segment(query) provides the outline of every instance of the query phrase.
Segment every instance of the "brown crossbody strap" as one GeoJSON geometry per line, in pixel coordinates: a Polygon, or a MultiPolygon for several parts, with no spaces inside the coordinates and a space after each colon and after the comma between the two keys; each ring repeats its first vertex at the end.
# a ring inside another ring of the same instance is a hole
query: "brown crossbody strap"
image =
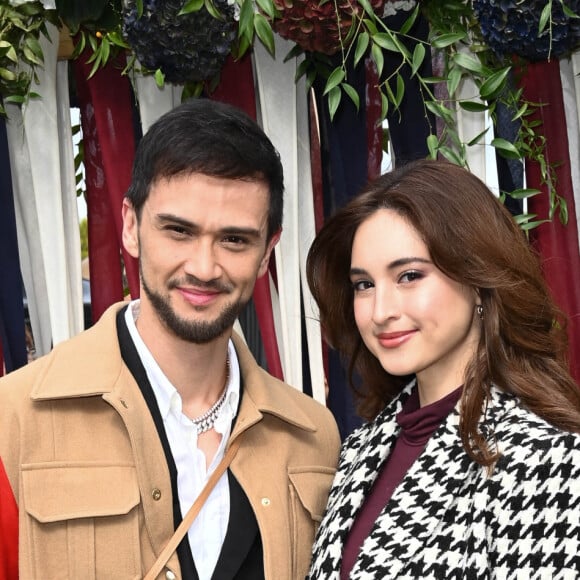
{"type": "Polygon", "coordinates": [[[203,489],[162,551],[154,564],[144,578],[144,580],[154,580],[162,570],[191,526],[215,485],[231,463],[237,452],[240,444],[240,439],[239,435],[230,445],[225,455],[211,475],[203,489]]]}

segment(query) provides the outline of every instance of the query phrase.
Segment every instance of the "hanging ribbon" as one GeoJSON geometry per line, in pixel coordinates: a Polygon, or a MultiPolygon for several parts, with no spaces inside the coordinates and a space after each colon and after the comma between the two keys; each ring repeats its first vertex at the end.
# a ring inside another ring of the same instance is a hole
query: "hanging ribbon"
{"type": "Polygon", "coordinates": [[[121,74],[123,59],[119,57],[100,69],[88,80],[91,64],[86,63],[86,53],[75,61],[75,74],[81,112],[85,156],[89,241],[89,260],[91,276],[91,299],[93,320],[96,321],[110,304],[123,298],[125,293],[122,280],[120,260],[122,254],[130,295],[136,298],[139,294],[138,262],[126,252],[122,244],[122,220],[121,213],[122,201],[130,184],[135,145],[131,88],[127,77],[121,74]]]}
{"type": "Polygon", "coordinates": [[[295,58],[282,63],[282,57],[290,51],[292,43],[275,36],[277,60],[273,58],[259,42],[255,47],[253,52],[259,95],[262,127],[280,153],[284,170],[286,194],[284,200],[284,229],[279,243],[275,249],[279,304],[280,306],[277,333],[285,380],[301,391],[303,383],[302,362],[302,320],[301,309],[298,210],[297,123],[297,90],[295,81],[296,63],[295,58]]]}
{"type": "MultiPolygon", "coordinates": [[[[257,120],[256,100],[254,88],[254,81],[251,56],[248,54],[238,61],[234,61],[230,56],[226,61],[221,73],[220,83],[211,95],[212,99],[231,104],[243,110],[252,118],[257,120]]],[[[259,325],[269,373],[283,381],[284,375],[277,340],[273,309],[273,296],[270,284],[270,271],[267,274],[256,280],[253,296],[253,301],[259,325]]],[[[274,266],[270,263],[270,270],[274,266]]]]}
{"type": "MultiPolygon", "coordinates": [[[[0,264],[0,268],[3,274],[0,286],[0,342],[3,347],[3,360],[7,373],[27,364],[27,354],[25,336],[25,322],[23,302],[23,289],[20,269],[14,204],[5,120],[0,117],[0,264]]],[[[0,361],[0,376],[3,369],[2,361],[0,361]]]]}
{"type": "Polygon", "coordinates": [[[67,74],[57,74],[58,28],[47,23],[47,38],[41,35],[40,42],[44,57],[44,66],[35,70],[38,82],[34,81],[31,90],[41,95],[40,99],[31,99],[22,109],[22,117],[14,106],[7,109],[10,120],[8,128],[18,230],[23,276],[29,303],[31,322],[38,354],[44,354],[55,344],[78,333],[83,328],[80,251],[75,254],[72,244],[78,244],[78,218],[73,207],[75,201],[73,161],[68,141],[72,140],[69,115],[63,113],[58,103],[67,102],[68,88],[67,74]]]}
{"type": "MultiPolygon", "coordinates": [[[[550,223],[543,224],[531,231],[530,236],[542,257],[545,278],[557,303],[569,318],[568,334],[569,338],[569,359],[571,371],[576,381],[580,383],[580,361],[577,355],[580,350],[580,254],[578,242],[577,220],[570,166],[569,150],[559,65],[558,60],[529,64],[521,79],[524,100],[544,105],[537,110],[535,117],[542,121],[542,131],[546,139],[546,148],[545,153],[547,162],[557,164],[555,169],[557,178],[556,185],[558,194],[564,198],[568,206],[569,224],[563,226],[557,215],[550,223]]],[[[542,193],[529,199],[529,211],[542,218],[548,215],[550,203],[547,188],[541,182],[541,170],[538,163],[532,162],[526,164],[527,187],[540,189],[542,193]]]]}

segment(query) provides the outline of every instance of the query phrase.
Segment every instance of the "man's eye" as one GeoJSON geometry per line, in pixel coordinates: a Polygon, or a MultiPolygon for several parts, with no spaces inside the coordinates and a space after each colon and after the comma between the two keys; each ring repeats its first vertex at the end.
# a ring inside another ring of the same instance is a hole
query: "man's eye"
{"type": "Polygon", "coordinates": [[[167,231],[180,235],[186,235],[190,232],[184,227],[179,225],[168,225],[163,228],[167,231]]]}
{"type": "Polygon", "coordinates": [[[239,236],[235,236],[231,235],[233,236],[228,236],[224,237],[223,241],[227,244],[241,246],[241,245],[245,245],[247,242],[245,238],[239,236]]]}

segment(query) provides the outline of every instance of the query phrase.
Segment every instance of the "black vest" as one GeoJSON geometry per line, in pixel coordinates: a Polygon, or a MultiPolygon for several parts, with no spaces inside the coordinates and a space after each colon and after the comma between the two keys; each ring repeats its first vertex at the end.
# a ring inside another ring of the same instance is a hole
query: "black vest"
{"type": "MultiPolygon", "coordinates": [[[[227,531],[216,566],[211,580],[264,580],[264,572],[262,543],[256,519],[246,494],[228,469],[230,496],[230,511],[227,531]]],[[[124,362],[137,382],[153,418],[166,457],[171,479],[174,524],[175,530],[182,520],[177,488],[177,471],[155,396],[140,358],[131,337],[124,318],[126,308],[122,308],[117,315],[117,331],[121,354],[124,362]]],[[[177,552],[183,580],[199,580],[191,552],[190,546],[186,535],[177,548],[177,552]]],[[[243,395],[243,385],[240,383],[240,402],[243,395]]]]}

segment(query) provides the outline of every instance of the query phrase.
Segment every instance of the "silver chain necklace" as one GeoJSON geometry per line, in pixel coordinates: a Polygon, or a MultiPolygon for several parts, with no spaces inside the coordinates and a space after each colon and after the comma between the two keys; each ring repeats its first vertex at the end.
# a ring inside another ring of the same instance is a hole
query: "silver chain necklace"
{"type": "Polygon", "coordinates": [[[212,429],[218,417],[226,398],[227,389],[227,385],[230,373],[230,363],[229,356],[226,360],[226,378],[224,388],[222,393],[218,399],[210,409],[200,416],[192,419],[191,420],[197,431],[198,436],[203,433],[212,429]]]}

